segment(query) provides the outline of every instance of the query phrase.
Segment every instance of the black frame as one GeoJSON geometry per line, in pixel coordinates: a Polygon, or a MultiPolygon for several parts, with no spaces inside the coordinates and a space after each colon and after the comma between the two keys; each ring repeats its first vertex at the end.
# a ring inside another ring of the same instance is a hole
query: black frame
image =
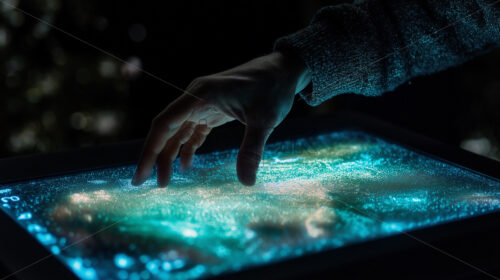
{"type": "MultiPolygon", "coordinates": [[[[489,279],[493,276],[500,276],[500,211],[492,213],[442,224],[426,228],[410,231],[411,237],[403,233],[304,256],[221,275],[213,279],[272,279],[335,278],[370,278],[379,277],[401,279],[443,278],[448,279],[489,279]]],[[[426,155],[495,179],[500,180],[500,163],[442,143],[361,114],[350,112],[342,112],[324,116],[287,120],[275,130],[268,142],[274,142],[309,136],[344,129],[360,129],[381,138],[426,155]]],[[[56,153],[0,159],[0,184],[116,166],[136,163],[144,140],[137,140],[110,145],[106,145],[56,153]]],[[[0,211],[0,225],[2,236],[0,243],[0,261],[11,273],[42,258],[45,259],[15,274],[16,278],[23,279],[52,279],[57,278],[78,279],[65,265],[52,256],[50,252],[2,211],[0,211]]],[[[203,153],[211,151],[238,147],[243,133],[242,126],[232,124],[215,130],[199,152],[203,153]]]]}

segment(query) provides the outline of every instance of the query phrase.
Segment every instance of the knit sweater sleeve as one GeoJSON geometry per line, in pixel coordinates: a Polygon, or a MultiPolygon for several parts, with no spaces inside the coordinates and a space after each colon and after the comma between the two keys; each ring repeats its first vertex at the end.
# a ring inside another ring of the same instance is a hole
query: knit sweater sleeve
{"type": "Polygon", "coordinates": [[[293,34],[278,39],[275,44],[275,50],[290,51],[299,56],[306,64],[312,75],[312,91],[300,93],[308,104],[315,106],[334,96],[345,93],[354,93],[369,96],[376,96],[393,89],[413,77],[430,74],[464,62],[476,55],[496,47],[500,45],[500,0],[368,0],[322,8],[315,16],[309,26],[293,34]]]}

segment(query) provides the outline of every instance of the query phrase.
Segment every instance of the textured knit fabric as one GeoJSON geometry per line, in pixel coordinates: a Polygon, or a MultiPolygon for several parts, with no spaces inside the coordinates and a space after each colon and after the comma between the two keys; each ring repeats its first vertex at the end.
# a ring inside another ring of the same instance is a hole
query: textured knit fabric
{"type": "Polygon", "coordinates": [[[312,90],[300,93],[307,103],[314,106],[336,95],[346,93],[355,93],[370,96],[377,96],[398,86],[416,76],[430,74],[464,62],[476,55],[496,47],[500,45],[500,0],[368,0],[322,8],[315,16],[310,25],[294,34],[278,39],[274,49],[294,52],[303,60],[312,73],[312,90]]]}

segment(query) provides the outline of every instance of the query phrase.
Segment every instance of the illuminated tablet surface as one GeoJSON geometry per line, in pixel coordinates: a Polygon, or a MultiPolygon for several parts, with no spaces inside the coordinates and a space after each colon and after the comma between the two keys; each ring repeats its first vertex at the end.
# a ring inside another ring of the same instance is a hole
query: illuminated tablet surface
{"type": "Polygon", "coordinates": [[[500,206],[500,186],[499,182],[441,162],[360,132],[346,131],[310,138],[268,145],[255,187],[244,187],[237,182],[235,171],[236,149],[198,156],[192,170],[184,173],[174,170],[174,176],[168,188],[156,188],[155,178],[150,178],[143,187],[133,187],[130,182],[135,166],[106,169],[61,177],[50,178],[2,186],[0,194],[4,210],[83,279],[189,279],[219,274],[333,248],[497,210],[500,206]]]}

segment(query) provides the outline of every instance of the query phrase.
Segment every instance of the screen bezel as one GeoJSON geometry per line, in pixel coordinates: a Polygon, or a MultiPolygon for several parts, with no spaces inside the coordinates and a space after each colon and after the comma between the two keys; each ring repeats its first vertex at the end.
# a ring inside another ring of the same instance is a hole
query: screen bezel
{"type": "MultiPolygon", "coordinates": [[[[330,272],[340,276],[361,275],[374,276],[373,268],[370,273],[358,267],[364,262],[366,267],[376,264],[379,270],[392,258],[392,263],[399,263],[398,269],[392,269],[393,274],[402,269],[410,262],[419,260],[428,263],[428,268],[447,260],[436,261],[436,251],[426,252],[426,245],[404,234],[397,234],[388,237],[366,241],[293,259],[278,261],[273,263],[216,276],[217,279],[284,278],[299,278],[311,273],[330,272]],[[409,253],[401,257],[401,251],[409,253]],[[348,269],[354,265],[359,268],[348,269]]],[[[357,129],[425,155],[495,179],[500,179],[500,163],[442,143],[362,114],[351,112],[341,112],[332,114],[300,119],[287,119],[277,128],[269,140],[271,142],[295,139],[345,129],[357,129]]],[[[83,148],[76,150],[3,159],[0,160],[0,168],[3,172],[0,178],[0,184],[80,172],[90,170],[133,164],[137,161],[144,140],[138,140],[108,145],[83,148]]],[[[16,277],[23,279],[37,279],[54,276],[54,271],[66,279],[78,279],[65,264],[52,257],[50,252],[2,211],[0,211],[0,222],[3,238],[0,244],[0,261],[12,272],[42,258],[46,259],[18,273],[16,277]]],[[[481,244],[473,246],[463,246],[462,239],[477,236],[481,242],[492,242],[494,238],[489,239],[484,236],[493,233],[500,234],[500,211],[475,217],[450,222],[408,232],[412,236],[425,242],[452,248],[461,245],[464,254],[470,259],[472,255],[477,255],[479,260],[484,252],[480,250],[481,244]]],[[[227,126],[215,129],[199,152],[204,153],[238,147],[244,130],[241,125],[232,124],[227,126]]],[[[467,266],[455,260],[459,266],[454,266],[456,274],[471,273],[463,268],[467,266]]],[[[388,277],[388,271],[383,270],[384,276],[388,277]]],[[[500,260],[500,255],[495,256],[500,260]]]]}

